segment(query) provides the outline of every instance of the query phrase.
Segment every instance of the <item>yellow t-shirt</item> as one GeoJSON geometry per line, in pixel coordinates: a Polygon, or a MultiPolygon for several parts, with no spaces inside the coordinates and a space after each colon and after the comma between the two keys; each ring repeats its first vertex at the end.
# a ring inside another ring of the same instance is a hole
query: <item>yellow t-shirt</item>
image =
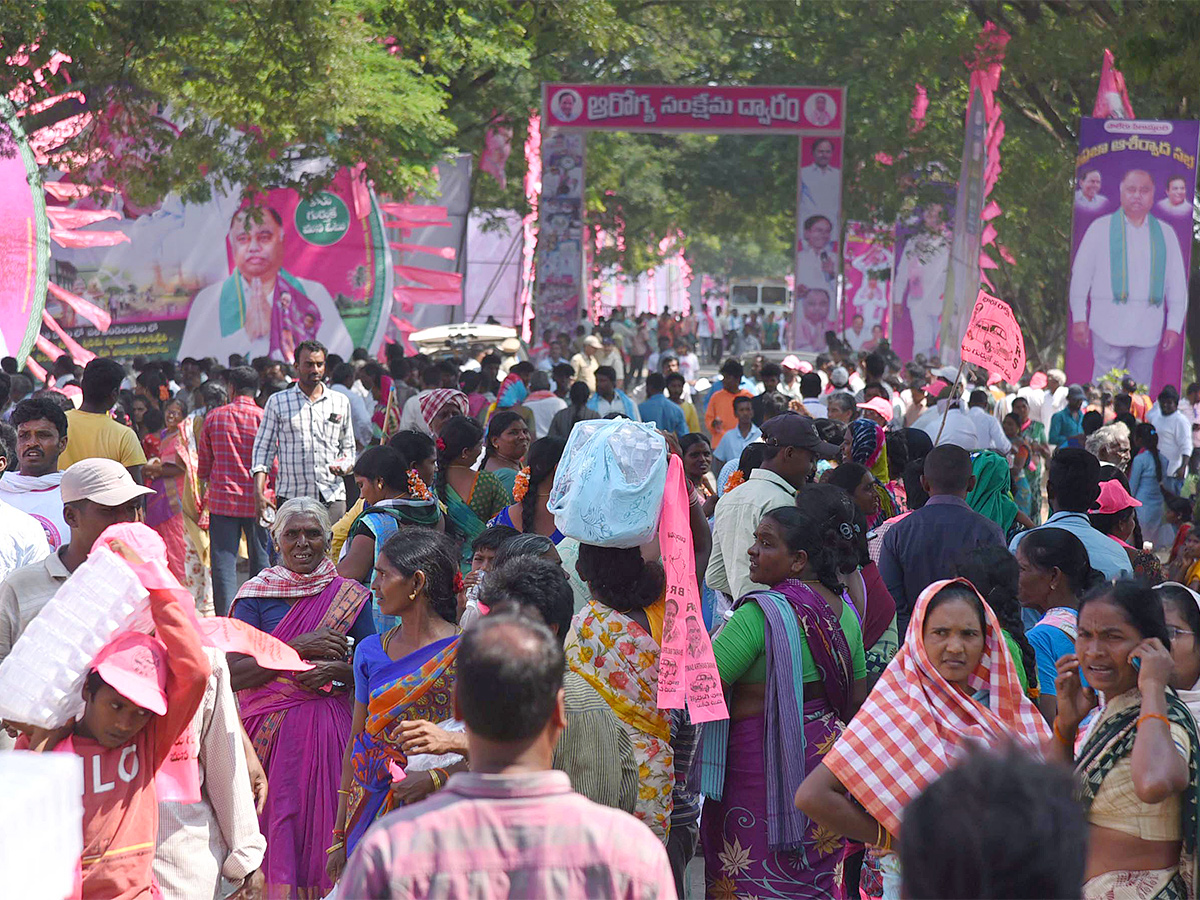
{"type": "Polygon", "coordinates": [[[132,429],[117,422],[106,413],[90,413],[79,410],[70,410],[65,413],[68,421],[68,445],[59,458],[59,469],[64,470],[77,461],[90,458],[103,458],[114,459],[126,467],[144,465],[147,460],[136,435],[132,429]]]}

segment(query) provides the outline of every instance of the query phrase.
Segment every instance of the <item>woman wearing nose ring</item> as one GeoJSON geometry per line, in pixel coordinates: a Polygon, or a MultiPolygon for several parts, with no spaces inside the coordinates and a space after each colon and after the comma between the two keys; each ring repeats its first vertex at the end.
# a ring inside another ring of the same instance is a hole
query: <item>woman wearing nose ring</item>
{"type": "Polygon", "coordinates": [[[957,579],[932,583],[922,593],[915,605],[906,640],[845,732],[796,793],[795,805],[820,825],[869,846],[883,876],[882,897],[899,898],[898,848],[901,816],[908,803],[959,759],[971,741],[997,745],[1015,741],[1036,752],[1051,736],[1049,726],[1024,693],[998,620],[968,580],[957,579]]]}
{"type": "Polygon", "coordinates": [[[1197,844],[1197,794],[1200,775],[1200,742],[1194,717],[1170,685],[1174,668],[1169,634],[1161,601],[1151,590],[1128,580],[1102,585],[1086,595],[1080,603],[1075,653],[1058,659],[1056,685],[1058,701],[1053,740],[1048,743],[1047,755],[1073,762],[1090,825],[1083,897],[1088,900],[1130,897],[1161,899],[1195,897],[1195,863],[1197,844]],[[1097,692],[1104,693],[1106,704],[1088,728],[1078,753],[1072,753],[1079,724],[1097,703],[1097,692]]]}

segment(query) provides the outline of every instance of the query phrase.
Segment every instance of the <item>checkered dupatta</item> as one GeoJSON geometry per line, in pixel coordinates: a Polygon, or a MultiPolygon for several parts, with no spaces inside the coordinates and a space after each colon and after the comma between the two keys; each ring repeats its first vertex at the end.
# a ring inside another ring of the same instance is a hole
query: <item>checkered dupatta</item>
{"type": "Polygon", "coordinates": [[[890,831],[897,834],[903,810],[914,797],[954,763],[971,739],[991,746],[1013,740],[1040,755],[1041,743],[1051,737],[1049,727],[1033,703],[1022,692],[1016,668],[993,611],[984,603],[987,630],[984,656],[968,682],[973,691],[988,690],[989,708],[951,685],[936,671],[927,654],[922,639],[924,621],[931,599],[948,584],[959,583],[975,590],[964,578],[932,583],[919,595],[904,643],[865,702],[823,762],[867,811],[890,831]]]}

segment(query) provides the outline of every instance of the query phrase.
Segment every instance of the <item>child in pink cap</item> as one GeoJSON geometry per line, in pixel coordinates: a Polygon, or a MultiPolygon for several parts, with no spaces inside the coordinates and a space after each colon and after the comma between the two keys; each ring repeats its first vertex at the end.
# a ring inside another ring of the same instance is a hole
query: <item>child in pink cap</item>
{"type": "Polygon", "coordinates": [[[82,759],[84,777],[82,878],[80,898],[99,900],[138,900],[160,896],[153,885],[152,868],[158,829],[158,802],[154,779],[180,734],[187,728],[202,700],[210,668],[195,629],[185,611],[168,591],[150,590],[150,603],[157,637],[131,632],[119,634],[97,654],[83,689],[85,709],[81,718],[54,732],[31,729],[18,741],[17,748],[75,753],[82,759]]]}

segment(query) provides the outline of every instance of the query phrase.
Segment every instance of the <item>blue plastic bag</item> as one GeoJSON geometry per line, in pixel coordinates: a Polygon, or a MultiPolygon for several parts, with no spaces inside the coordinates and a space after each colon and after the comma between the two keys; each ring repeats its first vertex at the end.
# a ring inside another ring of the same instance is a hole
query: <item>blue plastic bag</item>
{"type": "Polygon", "coordinates": [[[669,452],[665,440],[651,425],[623,419],[580,421],[573,427],[557,471],[547,505],[560,532],[583,543],[599,546],[625,548],[640,546],[655,537],[663,499],[669,452]]]}

